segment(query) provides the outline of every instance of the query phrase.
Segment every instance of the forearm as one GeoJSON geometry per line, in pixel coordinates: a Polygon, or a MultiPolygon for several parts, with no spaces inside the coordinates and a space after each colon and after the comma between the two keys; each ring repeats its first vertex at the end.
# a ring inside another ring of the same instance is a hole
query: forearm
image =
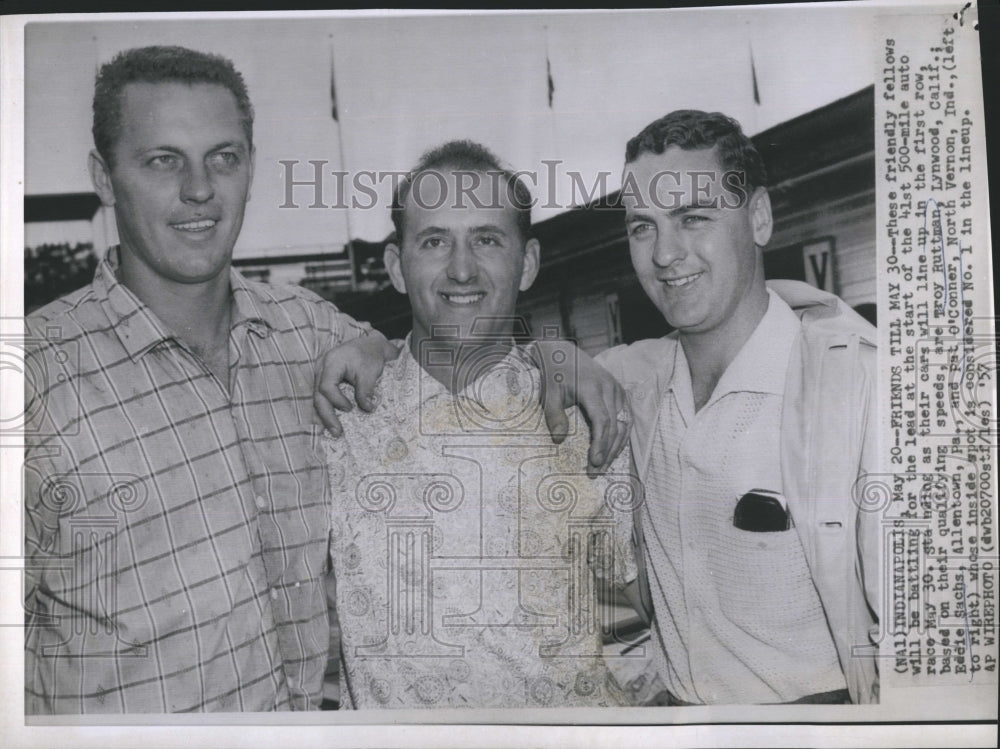
{"type": "Polygon", "coordinates": [[[562,442],[569,430],[565,409],[577,404],[584,414],[590,427],[591,446],[588,454],[587,469],[591,475],[606,472],[627,442],[631,417],[625,392],[615,377],[585,352],[566,340],[535,341],[529,352],[542,374],[542,402],[549,431],[557,444],[562,442]]]}

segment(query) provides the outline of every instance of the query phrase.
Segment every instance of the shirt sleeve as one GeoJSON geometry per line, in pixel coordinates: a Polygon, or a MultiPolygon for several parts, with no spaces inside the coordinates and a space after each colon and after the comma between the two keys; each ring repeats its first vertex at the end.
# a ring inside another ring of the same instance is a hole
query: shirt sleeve
{"type": "MultiPolygon", "coordinates": [[[[61,507],[74,504],[76,486],[59,479],[75,469],[75,461],[69,444],[60,437],[71,415],[64,414],[55,401],[50,387],[45,382],[46,378],[25,376],[24,381],[24,414],[29,415],[25,427],[25,444],[22,474],[25,557],[24,588],[26,618],[30,618],[34,610],[33,600],[47,567],[52,566],[52,553],[56,550],[61,507]]],[[[51,373],[52,377],[64,377],[64,372],[51,348],[45,345],[31,345],[26,348],[25,372],[51,373]]],[[[26,325],[29,341],[45,341],[45,334],[35,328],[39,321],[28,318],[26,325]]]]}
{"type": "Polygon", "coordinates": [[[593,480],[594,488],[603,498],[599,516],[612,522],[608,537],[602,544],[599,538],[594,546],[590,564],[597,579],[608,580],[617,588],[623,588],[638,577],[633,529],[634,525],[633,515],[635,510],[644,500],[643,487],[634,471],[630,450],[627,445],[605,474],[593,480]]]}
{"type": "Polygon", "coordinates": [[[23,489],[25,532],[25,540],[24,597],[26,618],[30,618],[35,609],[34,600],[50,550],[54,547],[58,518],[41,500],[45,475],[57,475],[59,471],[48,457],[33,459],[28,448],[26,452],[26,458],[23,473],[23,489]]]}
{"type": "Polygon", "coordinates": [[[321,361],[326,354],[338,346],[349,341],[372,333],[373,329],[369,323],[356,321],[349,315],[341,311],[333,304],[313,292],[303,289],[299,292],[311,325],[315,332],[315,347],[314,355],[317,361],[321,361]]]}
{"type": "Polygon", "coordinates": [[[623,364],[629,345],[623,344],[604,350],[595,356],[595,361],[609,371],[619,382],[623,382],[624,369],[623,364]]]}

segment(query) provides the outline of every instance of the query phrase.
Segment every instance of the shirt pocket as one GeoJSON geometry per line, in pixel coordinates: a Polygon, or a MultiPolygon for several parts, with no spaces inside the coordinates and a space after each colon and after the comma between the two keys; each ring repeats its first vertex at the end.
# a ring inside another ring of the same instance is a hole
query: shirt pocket
{"type": "Polygon", "coordinates": [[[800,615],[808,619],[813,612],[815,596],[807,564],[798,534],[794,528],[778,531],[745,530],[729,523],[723,530],[720,539],[719,553],[712,562],[712,577],[718,582],[719,604],[728,619],[739,624],[750,632],[771,625],[786,624],[800,615]]]}
{"type": "Polygon", "coordinates": [[[759,533],[765,533],[784,532],[790,529],[791,523],[786,500],[776,492],[760,489],[752,489],[741,496],[736,503],[733,515],[733,526],[741,530],[759,533]]]}

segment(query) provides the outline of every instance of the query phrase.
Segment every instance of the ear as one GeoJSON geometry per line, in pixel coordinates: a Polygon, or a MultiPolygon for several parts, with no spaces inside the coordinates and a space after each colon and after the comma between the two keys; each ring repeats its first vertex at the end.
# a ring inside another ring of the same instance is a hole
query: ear
{"type": "Polygon", "coordinates": [[[764,247],[770,240],[773,229],[773,220],[770,199],[767,190],[762,187],[758,187],[751,196],[749,208],[755,245],[764,247]]]}
{"type": "Polygon", "coordinates": [[[249,202],[251,195],[255,164],[255,158],[256,152],[254,146],[251,146],[249,157],[249,171],[247,192],[245,202],[249,202]]]}
{"type": "Polygon", "coordinates": [[[88,158],[88,168],[93,186],[103,205],[107,207],[115,206],[115,201],[111,178],[111,170],[96,149],[90,151],[88,158]]]}
{"type": "Polygon", "coordinates": [[[525,245],[524,252],[524,261],[519,288],[520,291],[525,291],[530,288],[538,274],[540,259],[540,244],[538,240],[533,238],[528,240],[525,245]]]}
{"type": "Polygon", "coordinates": [[[391,281],[395,289],[401,293],[406,294],[406,287],[401,268],[401,248],[393,243],[388,243],[384,252],[383,260],[391,281]]]}

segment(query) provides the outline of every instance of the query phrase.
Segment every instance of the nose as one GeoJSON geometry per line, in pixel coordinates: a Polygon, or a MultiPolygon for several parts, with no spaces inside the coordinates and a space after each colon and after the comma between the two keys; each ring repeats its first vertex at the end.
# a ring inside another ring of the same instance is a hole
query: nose
{"type": "Polygon", "coordinates": [[[476,278],[478,273],[477,265],[475,257],[471,249],[463,242],[458,242],[451,254],[447,270],[448,276],[451,280],[460,283],[467,283],[476,278]]]}
{"type": "Polygon", "coordinates": [[[652,256],[653,263],[659,267],[667,267],[676,261],[684,258],[687,254],[681,238],[671,226],[660,226],[658,228],[652,256]]]}
{"type": "Polygon", "coordinates": [[[181,189],[181,199],[187,202],[203,203],[211,199],[214,195],[214,186],[208,169],[203,164],[191,164],[185,171],[181,189]]]}

